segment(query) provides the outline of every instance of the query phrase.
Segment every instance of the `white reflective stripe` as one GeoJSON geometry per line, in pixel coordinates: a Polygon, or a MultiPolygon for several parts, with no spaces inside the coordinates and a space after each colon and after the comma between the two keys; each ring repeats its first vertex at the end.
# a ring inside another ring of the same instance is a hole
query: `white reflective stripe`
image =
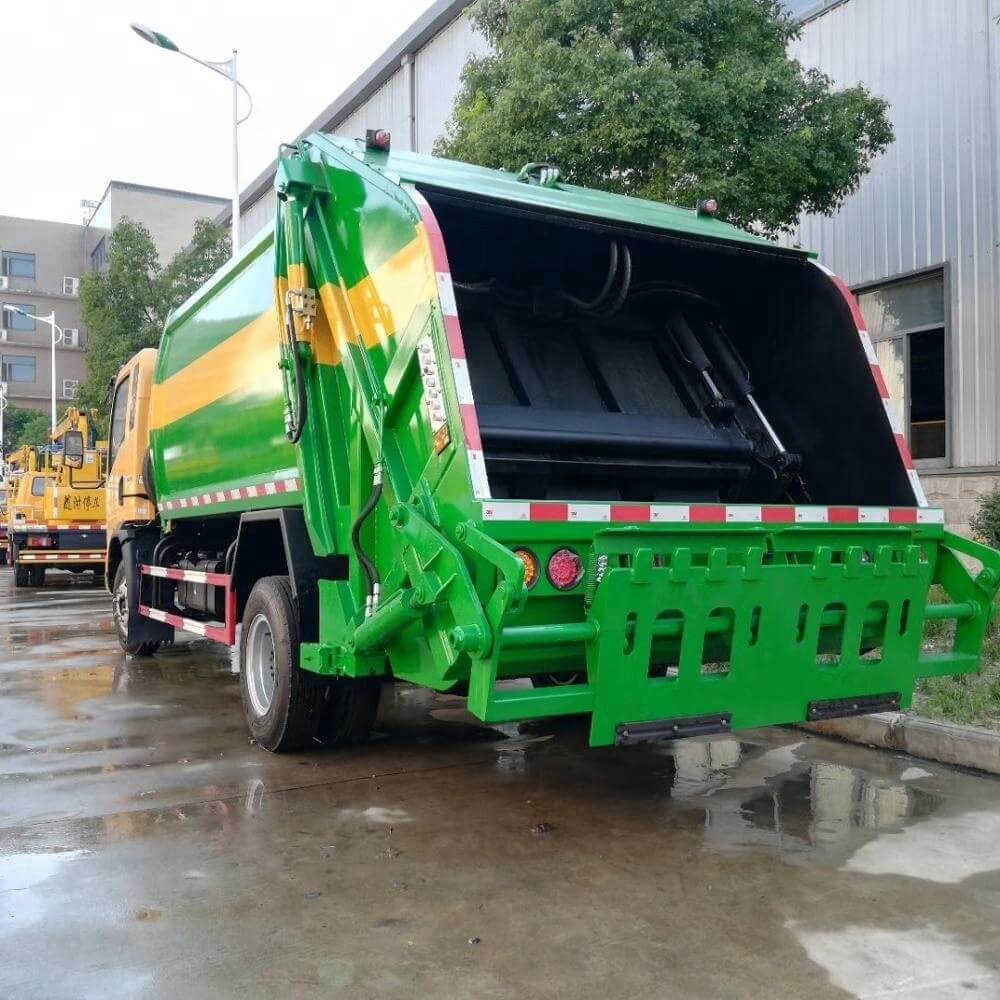
{"type": "Polygon", "coordinates": [[[908,469],[907,472],[914,494],[918,507],[923,508],[928,507],[928,502],[917,472],[913,469],[908,469]]]}
{"type": "Polygon", "coordinates": [[[464,359],[452,359],[452,365],[455,382],[456,392],[459,404],[474,404],[472,388],[469,375],[467,361],[464,359]]]}
{"type": "Polygon", "coordinates": [[[917,515],[917,522],[923,524],[945,524],[944,509],[924,507],[918,510],[917,515]]]}
{"type": "Polygon", "coordinates": [[[683,523],[690,521],[690,507],[687,505],[651,505],[650,510],[651,522],[658,522],[683,523]]]}
{"type": "Polygon", "coordinates": [[[489,501],[483,504],[483,519],[490,521],[530,521],[530,502],[489,501]]]}
{"type": "Polygon", "coordinates": [[[277,493],[276,487],[274,482],[268,482],[264,484],[264,488],[265,494],[269,495],[273,495],[277,493]]]}
{"type": "Polygon", "coordinates": [[[491,495],[486,471],[484,453],[480,450],[469,450],[467,452],[473,488],[473,496],[477,499],[489,499],[491,495]]]}
{"type": "Polygon", "coordinates": [[[858,519],[859,523],[889,523],[889,509],[884,507],[858,507],[858,519]]]}
{"type": "Polygon", "coordinates": [[[568,504],[568,520],[584,522],[609,522],[611,514],[611,504],[568,504]]]}
{"type": "Polygon", "coordinates": [[[867,359],[871,365],[878,365],[878,358],[867,330],[859,330],[859,334],[867,359]]]}
{"type": "Polygon", "coordinates": [[[829,515],[827,507],[810,506],[795,507],[795,519],[797,523],[827,523],[829,515]]]}
{"type": "Polygon", "coordinates": [[[181,618],[181,628],[186,631],[203,636],[206,634],[206,624],[185,618],[181,618]]]}
{"type": "Polygon", "coordinates": [[[904,434],[902,425],[894,403],[891,399],[885,397],[882,401],[893,434],[904,434]]]}
{"type": "Polygon", "coordinates": [[[215,502],[223,502],[227,499],[224,492],[217,492],[215,495],[215,502]]]}
{"type": "Polygon", "coordinates": [[[762,519],[762,510],[761,506],[750,505],[726,506],[726,521],[737,523],[759,523],[762,519]]]}
{"type": "Polygon", "coordinates": [[[439,297],[443,314],[453,316],[458,316],[457,307],[451,275],[444,272],[436,272],[439,297]]]}

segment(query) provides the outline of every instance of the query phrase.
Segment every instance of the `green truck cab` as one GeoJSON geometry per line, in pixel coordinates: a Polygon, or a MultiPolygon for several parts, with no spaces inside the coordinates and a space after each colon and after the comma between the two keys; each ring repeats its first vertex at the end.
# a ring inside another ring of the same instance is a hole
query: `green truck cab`
{"type": "Polygon", "coordinates": [[[574,187],[544,163],[513,174],[392,150],[386,133],[371,131],[363,142],[316,134],[286,149],[277,166],[277,219],[169,318],[159,349],[124,366],[115,390],[108,495],[108,582],[121,643],[133,655],[150,655],[179,628],[239,647],[244,706],[251,735],[271,751],[357,742],[372,726],[381,683],[388,679],[467,694],[469,711],[487,723],[569,714],[589,716],[591,745],[623,744],[908,707],[918,677],[975,671],[1000,578],[999,553],[946,531],[941,511],[928,507],[856,303],[845,286],[804,251],[781,247],[718,221],[709,200],[690,210],[574,187]],[[951,649],[924,653],[921,629],[932,616],[957,622],[951,649]]]}

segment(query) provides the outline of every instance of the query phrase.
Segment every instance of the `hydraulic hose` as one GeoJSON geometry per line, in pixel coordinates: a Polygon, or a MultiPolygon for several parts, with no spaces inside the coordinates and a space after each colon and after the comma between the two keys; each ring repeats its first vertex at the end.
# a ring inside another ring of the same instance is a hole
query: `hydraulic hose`
{"type": "Polygon", "coordinates": [[[618,272],[619,251],[617,241],[612,241],[610,247],[608,271],[604,283],[596,296],[590,300],[581,299],[568,293],[564,293],[564,298],[574,306],[584,311],[589,311],[595,309],[603,303],[611,289],[618,272]]]}
{"type": "Polygon", "coordinates": [[[361,541],[361,531],[365,522],[375,509],[381,497],[383,488],[380,464],[377,464],[373,478],[373,490],[367,502],[360,512],[352,527],[351,534],[352,545],[366,581],[366,618],[372,613],[377,602],[381,583],[379,572],[375,564],[365,551],[361,541]]]}
{"type": "Polygon", "coordinates": [[[286,436],[291,443],[296,444],[300,440],[307,416],[308,400],[305,385],[305,376],[296,338],[295,333],[293,308],[290,301],[286,301],[286,318],[285,325],[287,338],[293,366],[293,379],[295,384],[296,404],[294,413],[289,405],[289,420],[286,429],[286,436]]]}

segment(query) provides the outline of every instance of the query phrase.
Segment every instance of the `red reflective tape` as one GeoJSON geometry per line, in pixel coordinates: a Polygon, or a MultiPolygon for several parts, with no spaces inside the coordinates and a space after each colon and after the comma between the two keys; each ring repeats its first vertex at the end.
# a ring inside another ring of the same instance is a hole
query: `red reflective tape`
{"type": "Polygon", "coordinates": [[[763,507],[761,519],[763,523],[795,523],[795,508],[784,506],[774,506],[772,507],[763,507]]]}
{"type": "Polygon", "coordinates": [[[274,483],[276,493],[283,493],[287,491],[287,481],[283,480],[279,480],[274,483]]]}
{"type": "Polygon", "coordinates": [[[861,312],[856,298],[844,281],[839,276],[831,274],[831,278],[845,300],[849,307],[856,327],[860,331],[866,329],[866,322],[861,312]]]}
{"type": "Polygon", "coordinates": [[[551,504],[547,503],[531,503],[529,518],[532,521],[555,522],[563,522],[568,521],[568,505],[555,503],[551,504]]]}
{"type": "Polygon", "coordinates": [[[895,438],[898,450],[904,465],[907,470],[911,470],[915,469],[909,448],[905,438],[902,434],[896,434],[895,438]]]}
{"type": "Polygon", "coordinates": [[[918,513],[916,509],[908,508],[890,508],[889,513],[889,522],[895,524],[913,524],[917,523],[918,517],[918,513]]]}
{"type": "Polygon", "coordinates": [[[651,519],[651,513],[649,505],[619,505],[611,504],[610,519],[613,522],[649,522],[651,519]]]}
{"type": "Polygon", "coordinates": [[[859,517],[858,507],[828,507],[828,523],[858,523],[859,517]]]}
{"type": "Polygon", "coordinates": [[[725,523],[726,517],[725,507],[716,505],[690,505],[690,523],[725,523]]]}
{"type": "Polygon", "coordinates": [[[461,421],[467,449],[475,451],[482,451],[482,445],[476,410],[474,404],[460,404],[459,408],[461,416],[461,421]]]}
{"type": "Polygon", "coordinates": [[[879,365],[870,365],[871,373],[877,387],[880,397],[884,399],[890,399],[890,394],[879,365]]]}
{"type": "Polygon", "coordinates": [[[229,645],[235,644],[230,639],[228,630],[225,628],[220,628],[206,625],[204,631],[205,637],[218,642],[229,645]]]}
{"type": "Polygon", "coordinates": [[[448,314],[443,316],[450,356],[454,359],[462,360],[466,358],[465,348],[460,325],[459,320],[457,316],[448,314]]]}

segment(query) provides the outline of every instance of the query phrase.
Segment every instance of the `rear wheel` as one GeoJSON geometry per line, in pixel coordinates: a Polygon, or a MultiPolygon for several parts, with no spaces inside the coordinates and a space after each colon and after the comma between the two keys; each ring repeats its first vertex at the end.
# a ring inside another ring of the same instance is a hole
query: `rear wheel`
{"type": "Polygon", "coordinates": [[[255,741],[269,751],[284,752],[324,746],[339,747],[361,743],[368,737],[375,718],[380,689],[377,679],[344,679],[326,680],[302,670],[298,665],[300,644],[297,612],[288,577],[272,576],[257,581],[247,602],[243,618],[240,654],[241,688],[248,727],[255,741]]]}
{"type": "Polygon", "coordinates": [[[14,583],[16,588],[24,588],[29,586],[29,567],[19,562],[15,562],[14,569],[14,583]]]}
{"type": "MultiPolygon", "coordinates": [[[[112,594],[112,611],[119,643],[124,651],[129,655],[142,657],[149,656],[156,652],[161,643],[154,641],[129,641],[128,637],[130,616],[126,566],[124,560],[117,565],[112,594]]],[[[100,573],[95,571],[95,583],[102,579],[100,573]]]]}
{"type": "Polygon", "coordinates": [[[45,583],[46,569],[44,566],[31,566],[28,572],[28,585],[31,587],[43,587],[45,583]]]}

